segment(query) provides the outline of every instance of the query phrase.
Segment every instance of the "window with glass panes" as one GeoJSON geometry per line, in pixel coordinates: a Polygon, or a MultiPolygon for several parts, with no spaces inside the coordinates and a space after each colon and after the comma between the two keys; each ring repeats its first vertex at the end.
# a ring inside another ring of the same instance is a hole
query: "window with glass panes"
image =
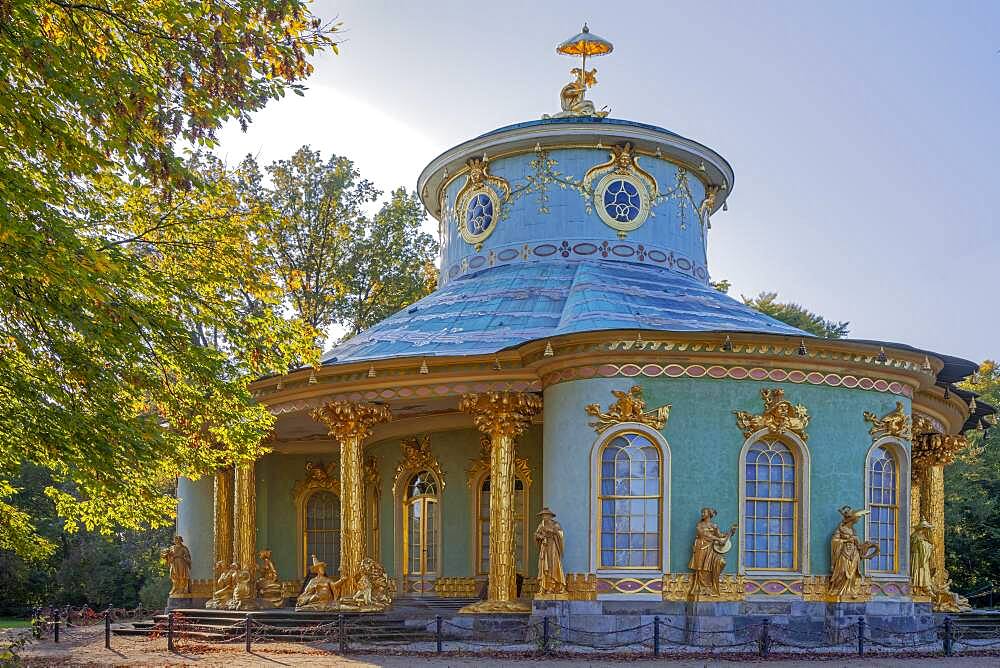
{"type": "MultiPolygon", "coordinates": [[[[490,477],[486,476],[481,483],[478,504],[478,543],[479,547],[478,574],[489,574],[490,495],[490,477]]],[[[524,569],[526,546],[525,538],[527,507],[526,485],[520,477],[515,477],[514,506],[514,532],[516,563],[517,572],[524,574],[524,569]]]]}
{"type": "Polygon", "coordinates": [[[330,491],[320,491],[311,495],[306,502],[305,533],[305,570],[308,574],[312,562],[311,558],[314,554],[319,560],[325,562],[327,574],[336,573],[339,569],[340,547],[340,510],[338,497],[330,491]]]}
{"type": "Polygon", "coordinates": [[[870,512],[867,519],[868,529],[868,540],[875,542],[880,546],[879,554],[868,561],[868,569],[872,571],[887,572],[896,572],[897,568],[898,475],[898,467],[891,451],[885,447],[878,447],[872,454],[869,461],[869,490],[868,499],[870,512]]]}
{"type": "Polygon", "coordinates": [[[644,435],[637,433],[623,433],[613,437],[605,444],[600,456],[599,519],[600,568],[657,568],[661,566],[661,551],[662,501],[664,497],[660,449],[644,435]]]}
{"type": "Polygon", "coordinates": [[[745,460],[745,498],[743,530],[744,549],[743,553],[744,565],[747,569],[792,570],[796,568],[797,555],[796,551],[798,508],[797,474],[795,457],[791,449],[779,440],[759,440],[749,447],[745,460]]]}

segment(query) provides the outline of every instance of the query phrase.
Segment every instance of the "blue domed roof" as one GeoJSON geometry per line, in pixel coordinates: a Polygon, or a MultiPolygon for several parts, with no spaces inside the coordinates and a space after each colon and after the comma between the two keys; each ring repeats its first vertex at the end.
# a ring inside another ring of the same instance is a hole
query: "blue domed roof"
{"type": "Polygon", "coordinates": [[[329,351],[323,358],[324,363],[333,364],[411,356],[455,356],[490,354],[527,342],[570,333],[626,329],[684,332],[701,331],[768,333],[806,337],[811,335],[759,312],[693,278],[668,269],[634,263],[601,260],[549,261],[497,266],[461,276],[435,292],[329,351]]]}

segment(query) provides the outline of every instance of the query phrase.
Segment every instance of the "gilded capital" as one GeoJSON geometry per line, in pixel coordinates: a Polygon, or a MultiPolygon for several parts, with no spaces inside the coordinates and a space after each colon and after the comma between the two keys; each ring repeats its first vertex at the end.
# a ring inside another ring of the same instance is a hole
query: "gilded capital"
{"type": "Polygon", "coordinates": [[[492,436],[508,436],[515,439],[526,429],[532,416],[541,411],[543,400],[535,394],[504,391],[492,391],[488,392],[464,394],[459,403],[459,409],[472,415],[476,427],[481,431],[492,436]]]}
{"type": "Polygon", "coordinates": [[[912,445],[912,459],[914,468],[918,469],[925,466],[948,465],[954,462],[958,453],[967,447],[968,441],[964,435],[948,435],[933,433],[931,434],[922,434],[914,438],[912,445]]]}
{"type": "Polygon", "coordinates": [[[334,401],[314,410],[311,415],[315,419],[321,421],[327,426],[329,435],[335,439],[356,438],[365,439],[369,437],[375,424],[391,421],[391,412],[387,405],[369,403],[358,403],[343,401],[334,401]]]}

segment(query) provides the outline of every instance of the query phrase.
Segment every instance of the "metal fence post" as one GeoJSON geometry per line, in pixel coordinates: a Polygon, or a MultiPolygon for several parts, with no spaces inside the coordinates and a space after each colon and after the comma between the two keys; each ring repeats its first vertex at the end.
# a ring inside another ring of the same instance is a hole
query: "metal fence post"
{"type": "Polygon", "coordinates": [[[172,610],[167,612],[167,647],[168,651],[173,652],[175,651],[174,644],[174,613],[172,610]]]}
{"type": "Polygon", "coordinates": [[[546,654],[549,650],[549,622],[550,618],[546,615],[543,619],[542,651],[546,654]]]}
{"type": "Polygon", "coordinates": [[[437,615],[435,619],[436,627],[436,651],[439,655],[443,650],[442,625],[442,619],[441,615],[437,615]]]}
{"type": "Polygon", "coordinates": [[[950,616],[945,618],[944,625],[943,650],[946,656],[951,656],[953,651],[952,640],[952,621],[950,616]]]}
{"type": "Polygon", "coordinates": [[[345,621],[344,616],[341,612],[338,616],[338,636],[339,648],[341,652],[346,652],[348,648],[347,638],[345,632],[345,621]]]}
{"type": "Polygon", "coordinates": [[[864,656],[864,644],[865,622],[865,617],[859,617],[857,625],[858,627],[858,656],[864,656]]]}
{"type": "Polygon", "coordinates": [[[660,651],[660,620],[659,616],[654,616],[653,623],[653,657],[659,657],[660,651]]]}
{"type": "Polygon", "coordinates": [[[58,613],[56,613],[53,623],[54,633],[54,642],[57,643],[59,642],[59,637],[60,621],[58,613]]]}
{"type": "Polygon", "coordinates": [[[249,611],[245,618],[245,651],[249,654],[251,651],[251,631],[252,621],[249,611]]]}
{"type": "Polygon", "coordinates": [[[763,658],[767,658],[769,655],[770,647],[769,624],[769,618],[764,618],[762,623],[761,634],[759,644],[759,655],[763,658]]]}
{"type": "Polygon", "coordinates": [[[111,649],[111,613],[110,608],[104,613],[105,629],[105,649],[111,649]]]}

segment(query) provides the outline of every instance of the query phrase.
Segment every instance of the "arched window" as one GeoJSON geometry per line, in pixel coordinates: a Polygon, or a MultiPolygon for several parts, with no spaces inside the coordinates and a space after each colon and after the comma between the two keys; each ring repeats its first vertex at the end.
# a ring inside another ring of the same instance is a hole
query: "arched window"
{"type": "Polygon", "coordinates": [[[869,457],[868,484],[868,500],[870,512],[868,516],[868,540],[877,542],[880,549],[879,554],[868,562],[869,571],[894,573],[898,571],[897,556],[898,542],[897,538],[899,485],[899,467],[895,457],[888,447],[881,446],[874,449],[869,457]]]}
{"type": "Polygon", "coordinates": [[[633,432],[616,434],[605,443],[600,453],[599,522],[599,568],[661,568],[663,481],[663,469],[660,449],[644,434],[633,432]]]}
{"type": "MultiPolygon", "coordinates": [[[[477,503],[477,517],[478,529],[477,533],[478,549],[477,571],[479,575],[489,574],[490,497],[490,476],[486,474],[479,487],[479,495],[477,503]]],[[[524,480],[520,476],[516,476],[514,486],[514,532],[516,563],[516,569],[518,573],[526,574],[525,568],[527,547],[526,535],[527,525],[525,519],[527,515],[527,487],[524,480]]]]}
{"type": "Polygon", "coordinates": [[[778,438],[766,437],[751,444],[745,455],[745,477],[743,531],[743,564],[746,569],[795,570],[798,566],[797,546],[798,542],[799,497],[798,470],[795,453],[778,438]]]}
{"type": "Polygon", "coordinates": [[[335,573],[339,570],[340,548],[340,509],[338,496],[329,491],[317,491],[308,497],[305,506],[304,544],[305,570],[308,574],[312,555],[325,562],[328,573],[335,573]]]}
{"type": "Polygon", "coordinates": [[[423,470],[413,475],[407,484],[403,501],[405,521],[403,555],[405,573],[409,579],[418,583],[417,591],[424,591],[425,580],[432,581],[439,571],[438,557],[439,553],[439,513],[438,480],[431,471],[423,470]]]}

